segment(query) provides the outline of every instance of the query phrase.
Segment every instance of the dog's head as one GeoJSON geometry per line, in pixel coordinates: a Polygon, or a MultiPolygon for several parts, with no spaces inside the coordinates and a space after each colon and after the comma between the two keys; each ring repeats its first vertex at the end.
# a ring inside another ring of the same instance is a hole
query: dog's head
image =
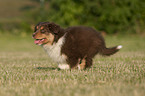
{"type": "Polygon", "coordinates": [[[56,36],[57,35],[58,35],[60,28],[60,26],[53,23],[47,22],[42,22],[38,23],[35,27],[33,35],[32,35],[35,40],[35,42],[34,43],[39,45],[52,44],[53,43],[56,36]]]}

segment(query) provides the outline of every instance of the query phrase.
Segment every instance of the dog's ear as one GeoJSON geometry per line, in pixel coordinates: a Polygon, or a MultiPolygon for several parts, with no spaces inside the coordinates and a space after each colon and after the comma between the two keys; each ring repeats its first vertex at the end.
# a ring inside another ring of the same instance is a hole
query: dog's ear
{"type": "Polygon", "coordinates": [[[34,32],[36,32],[38,28],[38,26],[37,24],[34,28],[34,32]]]}
{"type": "Polygon", "coordinates": [[[34,28],[34,32],[36,32],[38,30],[38,26],[43,22],[40,22],[37,24],[36,25],[34,28]]]}
{"type": "Polygon", "coordinates": [[[49,30],[55,34],[58,34],[60,29],[60,26],[54,23],[49,23],[48,26],[49,30]]]}

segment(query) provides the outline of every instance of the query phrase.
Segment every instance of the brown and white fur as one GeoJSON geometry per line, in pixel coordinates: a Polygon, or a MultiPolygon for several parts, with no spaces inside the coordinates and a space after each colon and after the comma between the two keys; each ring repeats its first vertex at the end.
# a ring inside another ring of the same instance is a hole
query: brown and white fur
{"type": "Polygon", "coordinates": [[[112,55],[121,49],[122,47],[121,45],[114,47],[110,48],[106,48],[105,42],[103,38],[100,33],[94,30],[93,28],[81,26],[69,27],[65,29],[62,28],[58,25],[54,23],[46,22],[41,22],[36,25],[35,28],[33,35],[33,37],[35,40],[35,44],[41,45],[45,50],[48,54],[51,59],[59,64],[58,67],[61,69],[72,69],[76,68],[80,69],[84,69],[92,66],[92,59],[96,54],[100,54],[104,56],[108,56],[112,55]]]}

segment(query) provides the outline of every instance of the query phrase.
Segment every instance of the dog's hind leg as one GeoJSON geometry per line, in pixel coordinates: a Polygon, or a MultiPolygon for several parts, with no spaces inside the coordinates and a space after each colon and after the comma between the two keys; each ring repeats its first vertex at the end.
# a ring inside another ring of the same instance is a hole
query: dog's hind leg
{"type": "Polygon", "coordinates": [[[85,58],[77,60],[79,61],[77,65],[79,66],[77,66],[79,70],[84,69],[86,65],[86,61],[85,58]]]}
{"type": "Polygon", "coordinates": [[[86,63],[85,68],[88,68],[92,66],[92,58],[90,57],[86,57],[85,61],[86,59],[86,63]]]}
{"type": "Polygon", "coordinates": [[[78,60],[80,59],[74,58],[70,58],[67,60],[70,67],[70,69],[74,69],[78,67],[77,64],[78,66],[78,60]]]}

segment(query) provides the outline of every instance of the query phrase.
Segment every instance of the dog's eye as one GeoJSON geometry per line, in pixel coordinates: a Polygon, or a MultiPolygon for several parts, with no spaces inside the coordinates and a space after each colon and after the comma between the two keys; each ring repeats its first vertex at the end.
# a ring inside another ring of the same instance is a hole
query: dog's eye
{"type": "Polygon", "coordinates": [[[41,30],[41,33],[45,33],[45,30],[41,30]]]}

